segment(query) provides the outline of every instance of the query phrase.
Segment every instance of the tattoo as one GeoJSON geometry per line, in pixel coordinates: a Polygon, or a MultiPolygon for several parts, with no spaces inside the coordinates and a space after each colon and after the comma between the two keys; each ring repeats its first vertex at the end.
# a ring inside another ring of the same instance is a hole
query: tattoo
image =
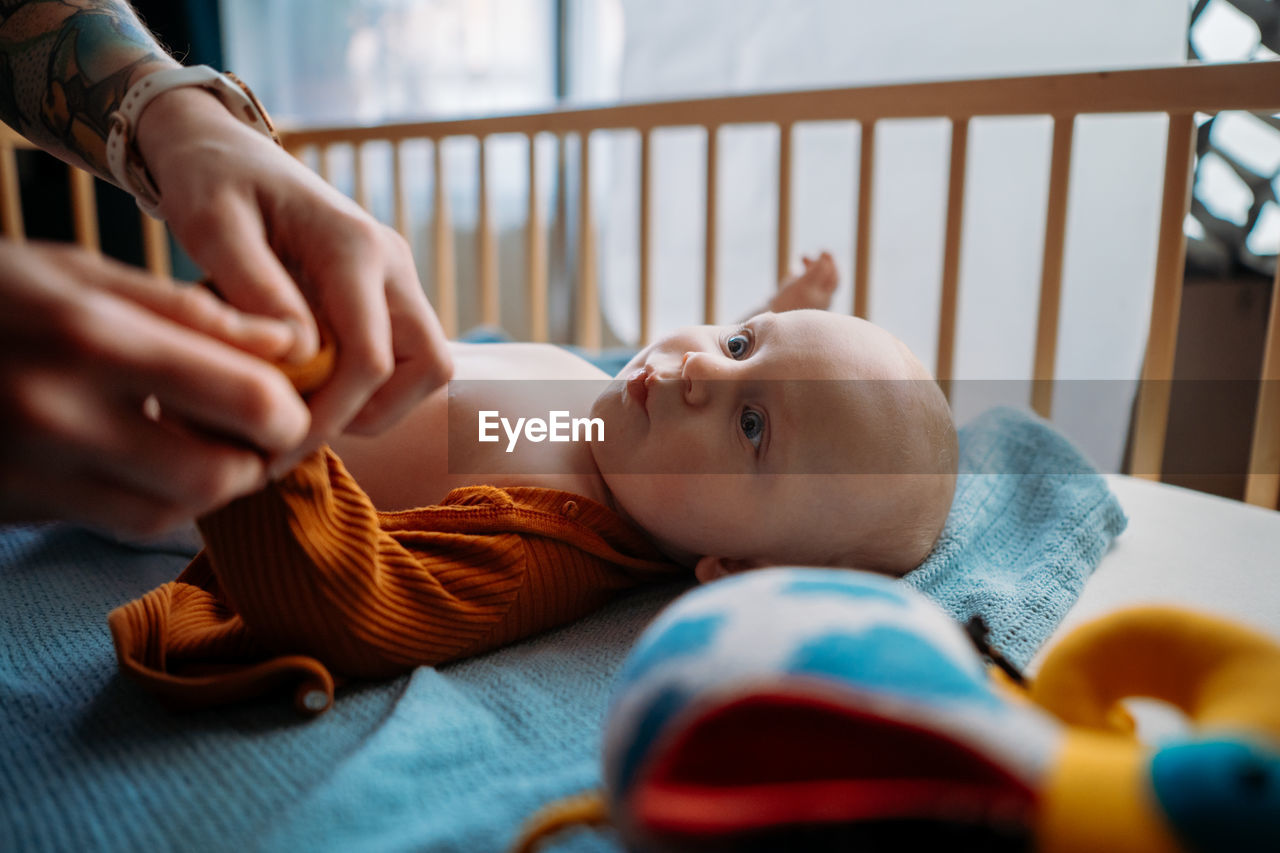
{"type": "Polygon", "coordinates": [[[0,118],[46,150],[110,180],[104,154],[110,118],[132,83],[148,72],[176,65],[140,23],[125,0],[0,0],[0,118]]]}
{"type": "Polygon", "coordinates": [[[8,53],[0,52],[0,117],[10,124],[16,127],[16,118],[19,114],[18,106],[13,87],[10,83],[14,78],[8,53]]]}

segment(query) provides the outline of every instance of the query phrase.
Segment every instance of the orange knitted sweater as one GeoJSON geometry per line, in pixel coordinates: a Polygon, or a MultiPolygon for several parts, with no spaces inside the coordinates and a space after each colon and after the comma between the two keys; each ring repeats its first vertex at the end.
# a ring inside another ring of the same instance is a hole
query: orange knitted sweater
{"type": "Polygon", "coordinates": [[[178,578],[113,611],[108,618],[121,669],[172,707],[199,707],[236,701],[283,686],[294,687],[299,710],[318,714],[332,703],[335,677],[380,678],[485,652],[579,617],[601,606],[618,592],[648,582],[679,577],[684,570],[663,558],[643,533],[605,506],[575,494],[543,488],[474,486],[452,490],[443,504],[400,512],[378,513],[332,451],[326,448],[308,458],[288,476],[199,520],[205,547],[178,578]]]}

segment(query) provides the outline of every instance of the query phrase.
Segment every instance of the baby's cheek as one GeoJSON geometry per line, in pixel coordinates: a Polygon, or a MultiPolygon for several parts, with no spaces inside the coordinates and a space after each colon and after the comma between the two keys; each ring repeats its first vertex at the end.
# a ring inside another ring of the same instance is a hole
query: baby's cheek
{"type": "Polygon", "coordinates": [[[655,429],[645,443],[644,453],[656,464],[653,470],[673,474],[691,475],[719,474],[730,473],[729,462],[722,443],[724,431],[716,432],[702,419],[688,418],[677,424],[664,424],[662,430],[655,429]]]}

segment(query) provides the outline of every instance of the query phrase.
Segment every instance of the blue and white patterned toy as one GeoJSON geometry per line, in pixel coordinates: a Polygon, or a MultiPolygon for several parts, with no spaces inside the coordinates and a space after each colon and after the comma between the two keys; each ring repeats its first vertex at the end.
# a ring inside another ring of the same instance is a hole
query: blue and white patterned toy
{"type": "Polygon", "coordinates": [[[982,849],[1159,851],[1280,850],[1280,649],[1271,641],[1223,621],[1183,611],[1149,608],[1118,614],[1067,636],[1051,653],[1029,691],[987,667],[962,628],[923,596],[888,578],[845,570],[773,569],[745,573],[692,591],[663,613],[643,636],[621,672],[605,730],[604,775],[608,815],[631,849],[863,849],[863,845],[957,844],[982,849]],[[1137,741],[1117,705],[1126,682],[1174,702],[1196,694],[1198,705],[1183,708],[1203,730],[1156,750],[1137,741]],[[1224,682],[1222,672],[1248,675],[1224,682]]]}

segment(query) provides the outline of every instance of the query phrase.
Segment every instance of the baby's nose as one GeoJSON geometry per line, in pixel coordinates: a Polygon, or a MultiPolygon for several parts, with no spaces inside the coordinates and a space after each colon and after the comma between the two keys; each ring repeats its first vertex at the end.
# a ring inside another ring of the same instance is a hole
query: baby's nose
{"type": "Polygon", "coordinates": [[[703,352],[685,352],[681,362],[680,376],[684,383],[684,396],[687,403],[696,406],[705,404],[710,397],[713,383],[718,380],[718,371],[712,359],[703,352]]]}
{"type": "Polygon", "coordinates": [[[717,358],[715,354],[702,351],[686,351],[681,360],[680,370],[681,376],[688,378],[723,379],[731,376],[736,363],[721,358],[717,358]]]}

